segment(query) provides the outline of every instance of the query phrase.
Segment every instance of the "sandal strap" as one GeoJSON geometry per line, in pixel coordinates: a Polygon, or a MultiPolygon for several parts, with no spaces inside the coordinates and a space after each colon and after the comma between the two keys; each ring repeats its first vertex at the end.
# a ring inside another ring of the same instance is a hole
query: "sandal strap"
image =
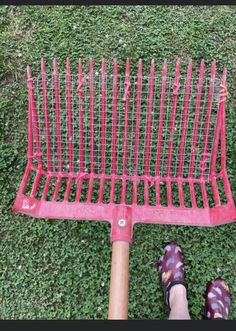
{"type": "Polygon", "coordinates": [[[164,301],[169,310],[170,310],[169,297],[170,290],[174,285],[178,285],[179,284],[183,285],[186,289],[187,291],[187,286],[186,282],[182,281],[172,281],[167,287],[164,291],[164,301]]]}

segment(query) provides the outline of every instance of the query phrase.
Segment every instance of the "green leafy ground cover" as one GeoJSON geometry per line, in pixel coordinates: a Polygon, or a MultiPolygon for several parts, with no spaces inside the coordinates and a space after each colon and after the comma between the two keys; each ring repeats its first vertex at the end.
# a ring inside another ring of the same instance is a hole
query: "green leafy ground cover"
{"type": "MultiPolygon", "coordinates": [[[[235,100],[236,94],[235,65],[236,43],[236,23],[235,6],[90,6],[86,7],[68,6],[0,6],[0,133],[1,137],[0,150],[1,217],[0,222],[0,319],[102,319],[107,317],[111,248],[109,241],[110,229],[108,224],[102,223],[61,220],[38,220],[12,213],[11,208],[25,167],[26,145],[26,127],[22,124],[26,118],[27,102],[25,67],[30,64],[33,72],[39,70],[39,58],[44,55],[46,62],[51,63],[53,57],[58,57],[60,66],[64,65],[66,57],[70,56],[72,66],[76,66],[78,55],[86,60],[92,56],[97,63],[104,57],[108,60],[117,57],[122,65],[128,56],[135,65],[139,58],[143,58],[146,69],[153,58],[160,62],[165,58],[174,62],[179,55],[186,61],[191,57],[197,65],[203,57],[208,65],[214,57],[217,61],[219,70],[226,66],[228,70],[228,88],[230,95],[227,102],[227,167],[233,193],[236,198],[235,153],[236,137],[235,100]]],[[[129,319],[166,319],[167,315],[163,305],[163,298],[158,275],[153,264],[162,252],[162,243],[176,239],[183,249],[185,257],[190,312],[192,319],[202,319],[204,300],[203,296],[207,282],[217,276],[227,278],[233,293],[232,311],[229,319],[236,319],[236,258],[235,249],[236,227],[234,223],[214,228],[203,228],[161,225],[137,225],[134,229],[134,239],[130,255],[130,274],[129,319]]]]}

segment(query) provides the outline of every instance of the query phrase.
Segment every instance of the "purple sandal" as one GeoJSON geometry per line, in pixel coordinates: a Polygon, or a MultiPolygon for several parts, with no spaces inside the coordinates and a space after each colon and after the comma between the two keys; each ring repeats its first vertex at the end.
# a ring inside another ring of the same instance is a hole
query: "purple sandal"
{"type": "Polygon", "coordinates": [[[176,243],[172,242],[167,244],[164,248],[164,255],[161,256],[157,265],[161,278],[162,285],[164,294],[164,302],[170,310],[169,299],[169,294],[170,290],[174,285],[181,284],[186,287],[184,276],[184,261],[182,251],[180,247],[176,243]]]}
{"type": "Polygon", "coordinates": [[[209,320],[216,319],[221,319],[225,320],[228,318],[230,305],[231,303],[231,296],[230,291],[228,285],[226,281],[218,278],[208,283],[207,290],[206,288],[205,305],[205,318],[209,320]]]}

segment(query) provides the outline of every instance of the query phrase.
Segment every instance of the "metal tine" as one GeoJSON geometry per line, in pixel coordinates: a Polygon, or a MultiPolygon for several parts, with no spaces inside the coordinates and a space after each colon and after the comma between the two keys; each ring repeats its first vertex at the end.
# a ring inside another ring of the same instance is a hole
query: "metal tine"
{"type": "MultiPolygon", "coordinates": [[[[83,60],[79,59],[78,66],[78,84],[77,91],[78,95],[79,115],[79,147],[80,145],[79,152],[79,162],[80,160],[79,169],[79,173],[84,172],[84,163],[83,134],[84,129],[83,122],[83,91],[82,87],[84,80],[83,81],[82,70],[82,61],[83,60]]],[[[69,170],[71,171],[68,177],[68,179],[65,193],[64,197],[64,201],[68,200],[72,182],[73,177],[70,175],[73,170],[69,170]]],[[[72,121],[70,124],[71,128],[72,126],[72,121]]],[[[71,120],[72,118],[72,112],[71,114],[71,120]]],[[[70,90],[69,88],[69,92],[70,94],[70,90]]],[[[73,151],[73,147],[72,145],[72,149],[73,151]]],[[[73,155],[72,158],[73,160],[73,155]]]]}
{"type": "MultiPolygon", "coordinates": [[[[211,114],[211,110],[213,97],[214,87],[214,83],[216,68],[216,62],[217,61],[213,60],[211,68],[211,76],[209,89],[208,96],[207,112],[206,117],[206,124],[205,128],[203,146],[202,161],[201,161],[203,166],[201,170],[200,178],[204,180],[204,173],[205,171],[204,166],[204,162],[206,159],[206,155],[208,144],[208,139],[210,120],[211,114]]],[[[205,183],[203,182],[202,181],[201,186],[203,199],[204,205],[205,208],[209,208],[209,204],[206,189],[205,183]]]]}
{"type": "MultiPolygon", "coordinates": [[[[193,134],[192,140],[191,149],[189,172],[189,178],[193,180],[194,167],[196,155],[196,149],[198,134],[199,121],[200,113],[200,109],[202,96],[203,84],[205,65],[204,60],[202,59],[200,64],[199,73],[197,96],[195,112],[195,117],[194,121],[193,134]]],[[[196,197],[193,183],[190,179],[190,195],[193,209],[197,207],[196,197]]]]}
{"type": "Polygon", "coordinates": [[[62,178],[60,175],[57,179],[56,185],[54,191],[52,199],[52,201],[55,201],[57,199],[59,191],[62,178]]]}
{"type": "Polygon", "coordinates": [[[28,182],[31,171],[32,162],[31,164],[29,159],[29,162],[26,168],[25,172],[23,176],[21,185],[19,189],[19,194],[24,194],[25,192],[26,187],[28,182]]]}
{"type": "MultiPolygon", "coordinates": [[[[220,99],[219,100],[218,109],[217,120],[214,139],[212,153],[212,157],[210,169],[210,172],[212,184],[213,197],[215,202],[216,207],[217,206],[221,204],[220,200],[219,193],[216,181],[215,172],[216,162],[218,149],[219,147],[219,141],[221,138],[221,172],[225,173],[226,169],[226,156],[225,135],[225,107],[224,103],[225,102],[220,99]]],[[[223,72],[221,82],[221,86],[225,86],[226,82],[226,69],[224,69],[223,72]]],[[[227,187],[226,185],[226,189],[227,191],[227,187]]]]}
{"type": "Polygon", "coordinates": [[[155,176],[160,176],[160,164],[162,145],[162,140],[163,124],[164,120],[165,100],[166,89],[167,71],[167,60],[165,59],[164,61],[162,73],[162,86],[160,104],[160,108],[159,123],[158,134],[157,145],[156,162],[155,176]]]}
{"type": "Polygon", "coordinates": [[[41,175],[40,171],[38,170],[37,169],[37,173],[33,184],[32,187],[30,195],[30,197],[33,197],[34,198],[36,194],[38,188],[41,175]]]}
{"type": "MultiPolygon", "coordinates": [[[[149,83],[148,98],[147,113],[146,134],[145,153],[144,176],[148,176],[149,172],[149,168],[150,148],[151,135],[152,125],[152,115],[153,101],[154,83],[155,67],[154,60],[152,60],[150,68],[149,83]]],[[[148,202],[148,182],[149,181],[145,180],[144,193],[144,202],[147,206],[148,202]]]]}
{"type": "Polygon", "coordinates": [[[195,195],[194,184],[192,180],[189,181],[190,194],[192,206],[194,208],[198,207],[197,206],[196,197],[195,195]]]}
{"type": "MultiPolygon", "coordinates": [[[[33,80],[31,76],[30,68],[31,67],[27,66],[27,76],[28,88],[30,108],[31,110],[29,114],[30,116],[31,114],[32,128],[32,134],[29,136],[35,137],[36,147],[36,152],[35,156],[37,157],[38,163],[38,168],[42,170],[42,155],[40,141],[40,134],[39,130],[38,117],[36,109],[36,105],[34,95],[34,85],[33,80]],[[34,136],[33,134],[34,131],[34,136]]],[[[33,144],[33,139],[32,142],[33,144]]]]}
{"type": "MultiPolygon", "coordinates": [[[[89,73],[90,85],[89,89],[90,97],[90,170],[91,174],[90,176],[88,189],[87,202],[90,202],[92,197],[93,187],[94,177],[93,179],[94,169],[94,102],[93,97],[94,99],[93,80],[93,63],[91,57],[89,60],[89,73]]],[[[83,117],[79,119],[82,121],[81,129],[80,127],[80,133],[82,136],[80,140],[81,141],[83,147],[84,141],[83,143],[83,117]]],[[[81,100],[82,98],[82,83],[83,85],[82,76],[82,67],[81,65],[81,70],[79,70],[79,75],[82,79],[78,78],[81,83],[81,100]]],[[[81,167],[81,172],[85,171],[84,170],[84,163],[82,169],[81,167]]],[[[82,112],[83,114],[82,103],[82,99],[81,101],[81,106],[82,112]]],[[[83,154],[84,154],[84,150],[83,149],[83,154]]],[[[84,159],[84,155],[83,156],[83,161],[84,159]]]]}
{"type": "MultiPolygon", "coordinates": [[[[137,173],[138,157],[139,140],[140,120],[141,101],[142,91],[142,59],[139,59],[138,69],[137,80],[137,86],[136,105],[136,115],[135,134],[134,153],[134,176],[137,176],[138,172],[137,173]]],[[[135,179],[133,182],[133,203],[137,205],[137,182],[135,179]]]]}
{"type": "MultiPolygon", "coordinates": [[[[173,136],[174,136],[175,124],[176,111],[177,105],[178,93],[180,86],[179,80],[180,74],[180,60],[179,57],[176,63],[176,67],[174,83],[173,90],[173,94],[172,111],[170,125],[169,132],[170,130],[170,137],[168,147],[168,151],[167,172],[167,178],[169,178],[171,169],[172,159],[173,143],[174,141],[173,136]]],[[[171,185],[170,181],[167,181],[167,193],[168,205],[172,206],[172,194],[171,185]]]]}
{"type": "Polygon", "coordinates": [[[93,69],[93,62],[91,58],[90,57],[89,64],[89,68],[90,86],[90,166],[91,172],[93,175],[94,171],[94,79],[93,74],[94,76],[93,69]]]}
{"type": "Polygon", "coordinates": [[[44,186],[41,200],[46,200],[46,198],[48,191],[51,179],[51,178],[50,174],[49,177],[48,175],[44,186]]]}
{"type": "Polygon", "coordinates": [[[227,200],[228,203],[234,206],[234,200],[231,193],[230,184],[228,179],[227,174],[225,171],[222,176],[222,179],[224,187],[225,193],[227,200]]]}
{"type": "MultiPolygon", "coordinates": [[[[188,118],[188,111],[190,95],[191,86],[192,74],[192,59],[190,59],[187,72],[187,80],[186,84],[185,93],[184,107],[182,121],[181,133],[180,150],[179,155],[178,174],[177,172],[178,178],[182,178],[183,174],[184,150],[185,152],[186,131],[187,124],[188,118]]],[[[178,181],[178,187],[179,195],[180,207],[184,207],[184,199],[182,182],[178,181]]]]}
{"type": "Polygon", "coordinates": [[[179,80],[180,74],[180,59],[178,59],[176,63],[176,67],[174,83],[173,90],[172,112],[171,116],[169,132],[170,130],[170,137],[168,147],[168,152],[167,171],[167,177],[171,176],[170,175],[172,160],[173,140],[174,133],[175,127],[175,121],[176,111],[177,105],[178,93],[180,86],[179,80]]]}
{"type": "Polygon", "coordinates": [[[46,182],[44,186],[43,191],[42,198],[40,199],[45,200],[46,200],[47,195],[49,187],[49,185],[51,180],[51,176],[49,175],[46,180],[46,182]]]}
{"type": "MultiPolygon", "coordinates": [[[[113,176],[116,174],[116,161],[117,153],[116,149],[117,139],[117,112],[118,92],[118,64],[117,59],[114,59],[113,70],[113,100],[112,121],[112,168],[111,172],[113,176]]],[[[111,185],[110,198],[110,202],[113,203],[114,199],[114,192],[115,180],[116,179],[112,178],[111,185]]]]}
{"type": "Polygon", "coordinates": [[[73,177],[71,176],[69,176],[68,179],[65,193],[64,197],[64,201],[67,201],[69,197],[71,186],[73,177]]]}
{"type": "MultiPolygon", "coordinates": [[[[68,143],[69,165],[69,172],[73,174],[73,137],[72,118],[71,95],[71,85],[70,66],[69,57],[66,60],[66,101],[67,117],[68,139],[68,143]]],[[[54,58],[54,83],[56,103],[56,114],[57,120],[61,121],[60,120],[59,96],[58,76],[57,67],[57,63],[54,58]]],[[[57,180],[52,199],[53,202],[57,199],[61,183],[62,178],[60,175],[57,180]]],[[[64,200],[68,199],[71,182],[72,181],[68,180],[65,194],[64,195],[64,200]]],[[[57,134],[61,139],[60,132],[60,121],[57,125],[57,134]]],[[[58,148],[61,153],[61,141],[59,138],[58,143],[58,148]]],[[[58,158],[58,165],[60,166],[60,170],[62,171],[61,164],[61,158],[58,158]]]]}
{"type": "MultiPolygon", "coordinates": [[[[225,124],[225,100],[220,100],[221,110],[220,108],[222,115],[222,120],[221,139],[221,170],[225,172],[226,170],[226,134],[225,129],[226,131],[225,124]]],[[[224,68],[222,76],[221,86],[223,87],[227,87],[226,86],[227,69],[225,68],[224,68]]]]}
{"type": "Polygon", "coordinates": [[[183,166],[184,156],[185,146],[186,134],[186,130],[188,118],[188,111],[190,95],[191,86],[192,74],[192,58],[189,62],[187,74],[187,80],[186,84],[185,93],[184,107],[182,121],[181,134],[180,149],[179,156],[178,173],[178,177],[182,177],[183,173],[183,166]]]}
{"type": "MultiPolygon", "coordinates": [[[[101,171],[102,175],[105,175],[105,162],[106,142],[106,62],[104,58],[102,61],[102,76],[101,97],[101,171]]],[[[104,187],[104,177],[102,177],[100,183],[100,189],[99,193],[98,202],[100,203],[102,202],[104,187]]]]}
{"type": "Polygon", "coordinates": [[[214,89],[214,83],[216,71],[216,60],[213,60],[211,68],[211,76],[209,89],[208,96],[208,100],[206,117],[205,126],[204,136],[203,145],[203,149],[202,158],[200,163],[200,167],[201,171],[200,174],[200,178],[203,179],[204,178],[205,168],[205,164],[209,155],[208,154],[208,139],[210,126],[211,112],[213,99],[214,89]]]}
{"type": "Polygon", "coordinates": [[[135,134],[134,154],[134,175],[137,176],[138,155],[139,140],[140,120],[141,101],[142,89],[142,59],[140,59],[139,62],[138,66],[137,85],[136,105],[136,115],[135,134]]]}
{"type": "Polygon", "coordinates": [[[124,110],[125,114],[124,123],[124,132],[123,157],[123,171],[122,186],[121,203],[125,203],[126,187],[126,179],[123,177],[127,175],[127,170],[126,166],[128,155],[128,118],[129,106],[130,88],[131,84],[130,83],[130,61],[128,57],[126,61],[125,78],[125,87],[123,100],[124,102],[124,110]]]}
{"type": "Polygon", "coordinates": [[[27,76],[27,80],[28,98],[28,149],[27,154],[28,152],[28,158],[30,165],[32,165],[33,151],[33,138],[32,119],[32,95],[31,97],[32,89],[32,80],[29,66],[27,66],[27,73],[26,71],[27,76]]]}
{"type": "Polygon", "coordinates": [[[46,84],[46,70],[45,63],[43,58],[41,58],[41,67],[42,87],[43,100],[44,112],[44,119],[46,132],[46,136],[47,156],[47,163],[48,169],[49,171],[53,171],[52,163],[51,150],[50,128],[50,123],[48,111],[47,89],[46,84]]]}
{"type": "Polygon", "coordinates": [[[94,180],[93,176],[90,176],[89,181],[88,191],[87,196],[87,202],[91,202],[92,195],[93,191],[93,184],[94,180]]]}
{"type": "Polygon", "coordinates": [[[209,208],[209,206],[207,194],[205,183],[206,182],[202,182],[200,183],[201,187],[202,195],[203,198],[204,208],[209,208]]]}
{"type": "MultiPolygon", "coordinates": [[[[213,176],[215,175],[215,169],[216,165],[217,153],[219,146],[219,139],[221,138],[221,171],[225,171],[226,169],[226,165],[225,161],[226,157],[225,152],[226,152],[225,143],[225,108],[224,101],[219,100],[218,109],[217,120],[214,139],[212,153],[212,157],[210,169],[210,175],[213,176]],[[221,137],[220,135],[220,130],[221,132],[221,137]]],[[[226,82],[226,70],[225,68],[222,75],[221,84],[223,86],[225,86],[226,82]]]]}
{"type": "Polygon", "coordinates": [[[104,58],[102,61],[102,76],[101,95],[101,173],[104,174],[105,174],[105,160],[106,140],[106,62],[104,58]]]}
{"type": "Polygon", "coordinates": [[[152,126],[152,117],[153,99],[154,83],[155,67],[154,60],[152,60],[150,69],[149,84],[148,98],[147,113],[146,133],[145,155],[144,173],[145,176],[148,176],[149,167],[150,149],[151,134],[152,126]]]}
{"type": "Polygon", "coordinates": [[[112,120],[112,169],[111,173],[114,174],[116,173],[116,149],[117,131],[117,110],[118,92],[118,88],[117,84],[118,80],[118,66],[117,59],[114,59],[113,79],[113,101],[112,120]]]}
{"type": "MultiPolygon", "coordinates": [[[[36,172],[37,172],[34,182],[31,189],[30,197],[35,197],[39,184],[42,168],[43,167],[42,162],[42,156],[40,140],[40,134],[39,127],[38,118],[34,96],[34,86],[33,81],[32,79],[28,81],[31,81],[31,94],[32,92],[31,98],[32,116],[34,116],[33,126],[35,130],[36,149],[36,153],[38,160],[38,168],[36,172]]],[[[29,73],[30,75],[30,70],[29,73]]]]}
{"type": "Polygon", "coordinates": [[[70,67],[70,63],[69,58],[67,58],[66,63],[66,100],[67,116],[68,136],[68,143],[69,163],[69,171],[72,172],[73,172],[73,135],[72,120],[71,93],[71,80],[70,67]]]}
{"type": "Polygon", "coordinates": [[[105,179],[103,176],[100,181],[100,187],[98,201],[100,203],[102,203],[104,190],[104,185],[105,179]]]}
{"type": "Polygon", "coordinates": [[[202,96],[203,82],[205,66],[204,60],[202,58],[199,71],[198,87],[197,94],[197,98],[195,112],[194,126],[193,131],[193,135],[192,142],[190,159],[189,176],[191,178],[193,178],[194,169],[194,165],[196,156],[196,149],[198,134],[199,121],[200,113],[201,100],[202,96]]]}
{"type": "MultiPolygon", "coordinates": [[[[166,88],[167,72],[167,60],[165,59],[163,64],[162,75],[162,87],[161,91],[160,108],[159,122],[158,133],[157,145],[156,162],[156,166],[155,173],[156,177],[160,177],[160,165],[162,146],[162,136],[164,119],[165,101],[166,88]]],[[[159,181],[156,181],[156,204],[160,206],[160,185],[159,181]]]]}
{"type": "Polygon", "coordinates": [[[213,176],[211,180],[212,187],[212,191],[214,200],[216,206],[220,206],[221,205],[221,201],[220,200],[218,187],[216,181],[216,177],[213,176]]]}
{"type": "Polygon", "coordinates": [[[77,188],[76,193],[75,202],[79,202],[80,197],[81,193],[82,186],[83,182],[83,180],[84,179],[81,178],[77,179],[77,188]]]}
{"type": "Polygon", "coordinates": [[[58,59],[54,58],[53,63],[53,68],[54,88],[55,103],[56,121],[56,129],[57,145],[58,165],[58,172],[61,173],[62,171],[62,154],[61,137],[61,133],[60,114],[60,97],[59,86],[58,71],[58,67],[57,60],[58,59]]]}
{"type": "MultiPolygon", "coordinates": [[[[225,129],[226,131],[225,122],[225,106],[226,102],[225,99],[223,100],[219,100],[220,102],[220,106],[219,104],[221,115],[222,113],[221,133],[221,168],[223,185],[224,185],[225,194],[227,198],[228,203],[234,205],[234,201],[232,197],[229,181],[227,176],[226,167],[226,134],[225,129]]],[[[227,72],[226,68],[224,68],[222,76],[221,85],[223,88],[226,87],[226,80],[227,72]]],[[[215,170],[215,165],[214,168],[215,170]]]]}
{"type": "MultiPolygon", "coordinates": [[[[91,146],[90,159],[90,168],[92,175],[94,172],[94,119],[93,92],[93,64],[91,59],[90,58],[89,64],[89,68],[90,88],[90,132],[91,130],[90,139],[91,146]]],[[[77,188],[75,196],[75,202],[79,202],[83,183],[83,178],[84,176],[80,177],[77,177],[77,188]]],[[[81,75],[82,80],[82,61],[83,60],[79,59],[78,68],[78,77],[81,75]]],[[[83,97],[82,85],[79,83],[83,81],[78,80],[78,94],[80,98],[81,94],[83,97]]],[[[83,122],[82,120],[81,122],[81,115],[79,119],[79,123],[80,127],[83,122]]],[[[81,137],[81,133],[83,134],[83,130],[82,132],[80,132],[80,138],[82,138],[80,141],[84,138],[83,135],[81,137]]],[[[91,194],[90,194],[86,197],[91,199],[91,194]]],[[[90,188],[94,184],[90,182],[90,188]]],[[[81,173],[81,170],[83,167],[79,169],[81,173]]],[[[82,101],[80,99],[81,103],[82,105],[82,101]]],[[[81,148],[80,151],[81,153],[81,148]]]]}
{"type": "Polygon", "coordinates": [[[78,67],[78,84],[77,91],[78,95],[79,113],[79,171],[83,173],[84,171],[84,124],[84,119],[83,100],[83,83],[84,81],[82,73],[82,62],[81,58],[79,58],[78,67]]]}

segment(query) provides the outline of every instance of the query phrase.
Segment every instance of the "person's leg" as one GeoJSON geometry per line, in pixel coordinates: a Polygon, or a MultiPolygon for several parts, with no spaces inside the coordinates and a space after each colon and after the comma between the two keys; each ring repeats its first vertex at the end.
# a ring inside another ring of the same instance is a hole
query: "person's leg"
{"type": "Polygon", "coordinates": [[[186,289],[183,285],[179,284],[174,286],[170,289],[169,300],[170,310],[169,319],[172,320],[180,319],[185,320],[189,320],[190,318],[189,312],[188,309],[188,305],[186,289]]]}
{"type": "Polygon", "coordinates": [[[205,319],[221,319],[225,320],[228,319],[229,311],[231,303],[231,296],[230,292],[229,287],[226,281],[218,278],[209,282],[206,290],[205,305],[205,319]]]}
{"type": "Polygon", "coordinates": [[[160,273],[162,285],[164,293],[164,301],[166,305],[170,311],[169,319],[190,319],[188,308],[188,303],[187,299],[186,286],[184,276],[184,261],[182,251],[180,247],[175,243],[172,242],[166,245],[164,249],[164,254],[160,258],[158,264],[158,269],[160,273]]]}

